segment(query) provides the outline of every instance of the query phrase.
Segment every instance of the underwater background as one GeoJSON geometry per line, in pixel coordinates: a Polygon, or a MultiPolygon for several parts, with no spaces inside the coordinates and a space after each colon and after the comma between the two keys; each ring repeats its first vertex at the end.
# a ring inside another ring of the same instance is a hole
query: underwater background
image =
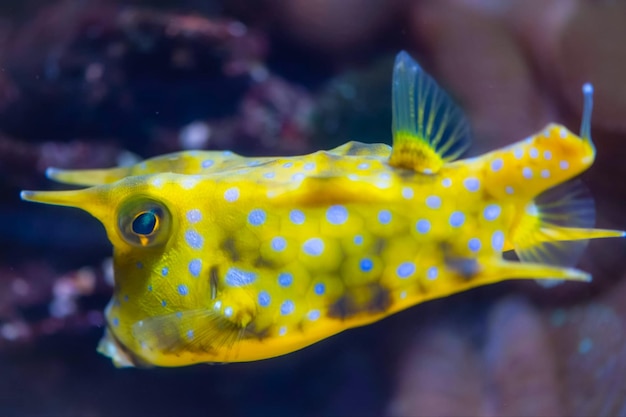
{"type": "Polygon", "coordinates": [[[351,416],[518,415],[626,416],[626,243],[616,239],[592,241],[578,266],[594,275],[593,284],[569,283],[546,290],[532,281],[503,282],[419,305],[375,324],[347,331],[292,354],[260,362],[167,369],[117,369],[94,349],[105,328],[102,311],[112,292],[111,247],[99,222],[81,211],[20,202],[20,189],[60,189],[44,176],[45,168],[103,168],[183,149],[229,149],[245,155],[294,155],[337,146],[349,140],[390,143],[392,62],[396,52],[406,48],[468,113],[475,135],[471,156],[517,141],[556,121],[577,132],[582,111],[581,85],[588,80],[596,87],[592,131],[598,154],[595,165],[582,177],[596,200],[597,227],[625,229],[626,221],[626,2],[584,0],[229,0],[130,1],[100,0],[25,0],[0,4],[0,415],[209,415],[250,416],[335,415],[351,416]]]}

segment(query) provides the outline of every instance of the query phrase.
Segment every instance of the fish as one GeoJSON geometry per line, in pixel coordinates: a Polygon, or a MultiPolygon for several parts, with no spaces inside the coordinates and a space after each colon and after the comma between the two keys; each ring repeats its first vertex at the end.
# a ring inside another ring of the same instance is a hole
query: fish
{"type": "Polygon", "coordinates": [[[200,363],[251,362],[291,353],[350,328],[367,325],[428,300],[445,297],[475,287],[515,279],[533,279],[547,283],[591,280],[590,274],[574,267],[590,238],[624,238],[624,231],[593,228],[596,219],[593,200],[577,177],[594,163],[595,148],[591,138],[592,85],[583,85],[584,106],[579,136],[558,124],[550,124],[537,133],[512,145],[470,158],[462,158],[472,142],[470,123],[459,106],[405,50],[396,56],[392,78],[392,146],[352,141],[336,148],[290,157],[246,157],[227,151],[184,151],[151,158],[131,166],[91,170],[48,169],[46,174],[52,180],[85,188],[57,191],[21,191],[22,200],[80,208],[102,222],[113,248],[114,290],[105,312],[107,327],[98,349],[119,367],[184,366],[200,363]],[[515,251],[519,260],[504,259],[503,253],[515,251]]]}

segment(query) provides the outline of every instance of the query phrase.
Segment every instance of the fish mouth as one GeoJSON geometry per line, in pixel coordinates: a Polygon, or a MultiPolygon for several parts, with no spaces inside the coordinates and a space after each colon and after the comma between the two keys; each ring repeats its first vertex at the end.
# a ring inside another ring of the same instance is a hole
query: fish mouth
{"type": "Polygon", "coordinates": [[[142,358],[121,342],[109,324],[108,323],[104,335],[98,344],[97,351],[101,354],[111,359],[116,367],[121,368],[129,367],[144,368],[152,368],[154,365],[142,358]]]}

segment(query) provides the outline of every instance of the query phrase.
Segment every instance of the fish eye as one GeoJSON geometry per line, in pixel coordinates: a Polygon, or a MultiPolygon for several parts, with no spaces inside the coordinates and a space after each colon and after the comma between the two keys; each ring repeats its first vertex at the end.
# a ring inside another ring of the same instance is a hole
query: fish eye
{"type": "Polygon", "coordinates": [[[142,199],[134,199],[121,204],[118,214],[118,231],[122,238],[128,243],[134,246],[143,247],[150,247],[159,245],[165,243],[168,237],[169,227],[171,220],[171,216],[166,206],[161,203],[150,199],[144,198],[142,199]]]}
{"type": "Polygon", "coordinates": [[[155,232],[158,228],[160,219],[157,213],[151,210],[152,211],[145,211],[137,214],[133,220],[131,226],[131,231],[137,235],[144,236],[148,236],[155,232]]]}

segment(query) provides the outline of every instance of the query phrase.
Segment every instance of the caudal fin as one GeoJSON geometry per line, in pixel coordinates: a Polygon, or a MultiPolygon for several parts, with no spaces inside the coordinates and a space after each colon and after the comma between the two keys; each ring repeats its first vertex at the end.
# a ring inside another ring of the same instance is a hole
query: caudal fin
{"type": "MultiPolygon", "coordinates": [[[[578,180],[574,180],[551,189],[543,193],[528,205],[513,240],[515,251],[522,262],[546,264],[554,266],[571,267],[576,265],[588,243],[589,239],[625,236],[625,232],[616,230],[594,229],[595,219],[595,205],[586,187],[578,180]]],[[[537,281],[546,286],[550,286],[560,283],[560,280],[537,281]]]]}

